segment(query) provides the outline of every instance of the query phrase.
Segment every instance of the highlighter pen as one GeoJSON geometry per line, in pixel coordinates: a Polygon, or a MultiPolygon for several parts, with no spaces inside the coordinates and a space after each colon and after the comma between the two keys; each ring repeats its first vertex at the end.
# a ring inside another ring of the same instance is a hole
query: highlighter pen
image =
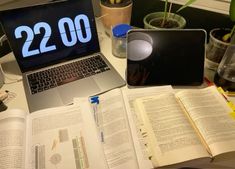
{"type": "Polygon", "coordinates": [[[226,91],[225,94],[230,97],[235,97],[235,92],[230,91],[226,91]]]}

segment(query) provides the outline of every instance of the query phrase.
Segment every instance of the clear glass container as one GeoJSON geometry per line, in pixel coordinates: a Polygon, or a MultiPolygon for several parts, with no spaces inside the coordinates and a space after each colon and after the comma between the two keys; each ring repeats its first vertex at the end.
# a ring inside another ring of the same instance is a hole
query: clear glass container
{"type": "Polygon", "coordinates": [[[117,57],[124,58],[126,57],[126,50],[127,42],[126,35],[129,29],[130,30],[132,27],[127,24],[120,24],[113,27],[112,32],[112,54],[117,57]]]}
{"type": "Polygon", "coordinates": [[[217,86],[221,86],[224,90],[233,91],[235,91],[235,44],[233,44],[228,47],[220,63],[214,78],[214,81],[217,86]]]}

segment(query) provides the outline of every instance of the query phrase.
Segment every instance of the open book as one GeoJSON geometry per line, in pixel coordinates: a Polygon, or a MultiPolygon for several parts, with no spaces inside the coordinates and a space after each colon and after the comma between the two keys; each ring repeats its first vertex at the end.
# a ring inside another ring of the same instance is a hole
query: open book
{"type": "MultiPolygon", "coordinates": [[[[210,87],[203,89],[188,89],[175,93],[171,86],[162,86],[156,87],[129,89],[125,88],[112,90],[98,96],[98,105],[83,106],[86,111],[92,113],[95,118],[98,130],[100,133],[100,139],[103,143],[105,156],[110,169],[121,169],[125,168],[132,169],[152,169],[155,167],[167,167],[174,168],[179,167],[224,168],[228,165],[227,160],[229,160],[229,165],[234,168],[234,154],[228,154],[235,151],[235,120],[228,114],[232,111],[227,105],[225,100],[215,87],[210,87]]],[[[86,105],[87,99],[79,104],[86,105]]]]}
{"type": "Polygon", "coordinates": [[[227,104],[225,99],[217,90],[215,86],[211,86],[204,89],[196,89],[181,91],[175,94],[171,93],[149,96],[136,99],[134,105],[137,113],[137,117],[141,123],[140,128],[145,139],[151,161],[154,167],[159,167],[173,165],[183,167],[198,167],[201,163],[202,166],[211,161],[213,163],[219,161],[225,157],[235,159],[235,119],[229,114],[233,111],[227,104]]]}
{"type": "Polygon", "coordinates": [[[10,110],[0,113],[0,168],[3,169],[89,169],[87,168],[93,169],[97,168],[102,169],[108,169],[108,167],[104,156],[103,149],[98,137],[95,124],[92,115],[84,111],[76,104],[74,105],[42,110],[29,114],[26,113],[20,110],[10,110]]]}

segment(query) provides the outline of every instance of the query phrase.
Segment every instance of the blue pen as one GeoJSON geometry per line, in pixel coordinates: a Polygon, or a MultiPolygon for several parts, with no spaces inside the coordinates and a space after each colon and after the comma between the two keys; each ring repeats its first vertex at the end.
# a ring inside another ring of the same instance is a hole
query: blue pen
{"type": "Polygon", "coordinates": [[[92,96],[94,97],[90,97],[90,102],[92,106],[93,113],[94,119],[95,121],[97,126],[98,126],[98,122],[97,111],[97,104],[99,104],[99,97],[97,96],[92,96]]]}
{"type": "Polygon", "coordinates": [[[94,96],[90,98],[90,101],[92,105],[92,108],[95,121],[98,129],[99,129],[101,142],[104,142],[104,133],[102,129],[103,127],[102,128],[103,124],[102,117],[102,112],[100,111],[100,107],[99,102],[100,104],[99,96],[94,96]]]}

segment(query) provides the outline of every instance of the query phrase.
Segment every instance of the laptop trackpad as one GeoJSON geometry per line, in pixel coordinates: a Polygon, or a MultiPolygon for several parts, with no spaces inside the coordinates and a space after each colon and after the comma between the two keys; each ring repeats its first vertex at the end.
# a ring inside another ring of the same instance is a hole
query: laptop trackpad
{"type": "Polygon", "coordinates": [[[62,100],[65,105],[69,104],[73,102],[73,98],[77,97],[81,97],[90,96],[98,93],[101,91],[97,84],[96,84],[95,80],[94,80],[90,78],[85,78],[87,79],[82,79],[77,81],[66,84],[59,87],[58,86],[58,90],[62,100]]]}

